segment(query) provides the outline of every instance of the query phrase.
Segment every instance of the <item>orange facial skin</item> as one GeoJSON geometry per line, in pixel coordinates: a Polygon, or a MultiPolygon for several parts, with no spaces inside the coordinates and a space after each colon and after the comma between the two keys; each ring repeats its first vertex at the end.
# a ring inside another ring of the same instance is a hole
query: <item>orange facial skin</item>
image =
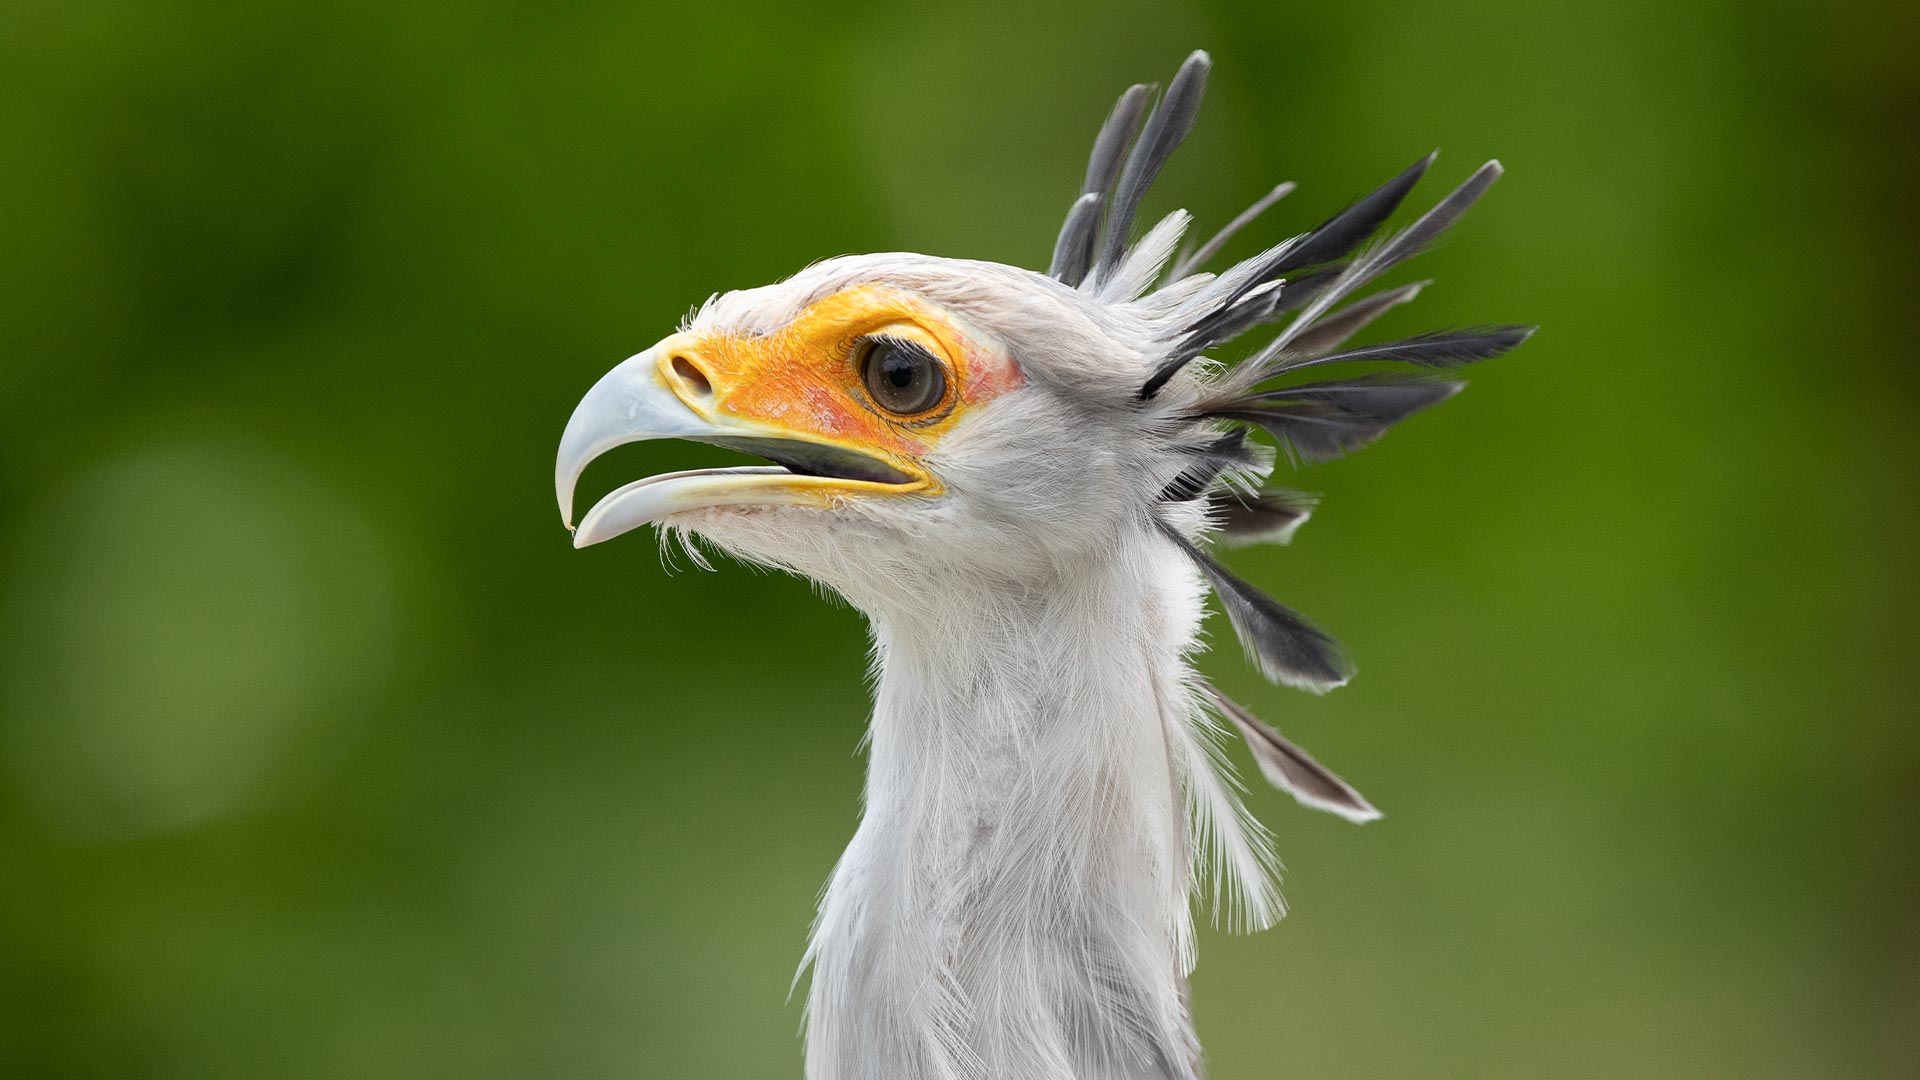
{"type": "Polygon", "coordinates": [[[710,399],[690,392],[684,379],[664,379],[685,404],[703,415],[722,414],[791,434],[795,438],[852,449],[883,460],[938,487],[918,462],[968,411],[1023,384],[1021,372],[1003,352],[983,346],[933,306],[910,293],[872,284],[848,289],[816,301],[791,322],[771,334],[752,336],[698,330],[674,335],[657,345],[663,370],[677,361],[693,366],[712,386],[710,399]],[[856,366],[855,347],[862,337],[878,334],[915,341],[946,365],[947,387],[942,401],[924,414],[895,416],[871,401],[856,366]]]}

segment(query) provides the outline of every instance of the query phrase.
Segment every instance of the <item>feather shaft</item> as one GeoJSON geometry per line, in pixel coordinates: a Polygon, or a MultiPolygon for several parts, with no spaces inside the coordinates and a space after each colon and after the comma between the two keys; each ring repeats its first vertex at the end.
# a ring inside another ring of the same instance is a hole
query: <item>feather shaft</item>
{"type": "Polygon", "coordinates": [[[1296,336],[1291,350],[1306,355],[1326,352],[1339,348],[1356,333],[1388,310],[1413,300],[1431,281],[1421,281],[1377,293],[1352,303],[1339,311],[1330,313],[1296,336]]]}
{"type": "Polygon", "coordinates": [[[1277,202],[1295,190],[1295,182],[1287,181],[1279,184],[1238,215],[1195,251],[1179,260],[1169,275],[1171,280],[1180,280],[1212,259],[1232,237],[1256,220],[1277,202]]]}

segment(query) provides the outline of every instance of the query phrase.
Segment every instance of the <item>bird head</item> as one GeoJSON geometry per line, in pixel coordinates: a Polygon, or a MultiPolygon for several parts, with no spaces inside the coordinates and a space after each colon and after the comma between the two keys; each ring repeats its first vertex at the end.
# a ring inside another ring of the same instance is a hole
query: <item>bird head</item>
{"type": "Polygon", "coordinates": [[[1145,521],[1155,493],[1180,466],[1165,444],[1181,432],[1164,405],[1144,408],[1135,395],[1153,360],[1151,324],[1124,306],[1106,305],[1044,274],[993,264],[902,253],[830,259],[778,285],[719,295],[681,329],[608,373],[581,403],[563,437],[557,493],[567,508],[575,476],[587,461],[619,443],[664,436],[717,444],[765,458],[771,466],[675,472],[624,486],[596,503],[575,526],[575,545],[599,543],[650,521],[690,529],[738,555],[791,567],[836,586],[904,560],[921,569],[1010,571],[1031,560],[1066,560],[1097,546],[1130,518],[1145,521]]]}
{"type": "Polygon", "coordinates": [[[1260,665],[1279,680],[1320,690],[1345,680],[1345,662],[1323,634],[1229,575],[1203,550],[1205,536],[1223,529],[1231,539],[1286,539],[1312,503],[1295,491],[1255,491],[1274,459],[1249,433],[1263,429],[1294,461],[1323,461],[1370,442],[1397,421],[1452,394],[1460,385],[1435,373],[1506,350],[1526,336],[1524,327],[1472,328],[1353,348],[1347,340],[1378,314],[1413,297],[1419,283],[1352,298],[1384,272],[1431,243],[1500,173],[1490,162],[1417,221],[1382,238],[1375,235],[1428,167],[1431,155],[1313,228],[1213,274],[1201,269],[1232,235],[1292,188],[1282,184],[1206,244],[1179,252],[1189,216],[1176,210],[1135,239],[1132,227],[1145,192],[1192,125],[1209,70],[1206,54],[1194,53],[1166,88],[1130,87],[1100,129],[1085,177],[1044,272],[991,263],[892,252],[824,260],[781,283],[714,296],[673,333],[609,371],[582,400],[565,429],[556,466],[556,495],[577,547],[596,544],[648,524],[697,535],[742,558],[798,571],[863,602],[949,575],[955,582],[1031,581],[1097,554],[1130,529],[1165,538],[1205,571],[1260,665]],[[622,443],[671,437],[745,451],[768,465],[665,473],[616,488],[573,523],[574,485],[589,461],[622,443]],[[1235,364],[1214,355],[1245,332],[1278,323],[1279,333],[1235,364]],[[1367,364],[1361,375],[1315,378],[1323,366],[1367,364]]]}

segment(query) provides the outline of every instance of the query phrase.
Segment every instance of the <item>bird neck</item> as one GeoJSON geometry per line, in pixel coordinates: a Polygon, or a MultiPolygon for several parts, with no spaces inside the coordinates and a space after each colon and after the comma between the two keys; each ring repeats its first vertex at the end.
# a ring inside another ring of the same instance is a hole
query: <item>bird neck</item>
{"type": "Polygon", "coordinates": [[[1039,1077],[1188,1078],[1197,1056],[1185,1002],[1185,975],[1191,965],[1188,837],[1180,777],[1193,752],[1186,658],[1196,635],[1202,594],[1189,565],[1149,532],[1034,584],[975,580],[923,594],[917,607],[869,606],[880,667],[863,819],[825,894],[810,947],[808,1076],[813,1080],[918,1080],[923,1077],[1039,1077]]]}

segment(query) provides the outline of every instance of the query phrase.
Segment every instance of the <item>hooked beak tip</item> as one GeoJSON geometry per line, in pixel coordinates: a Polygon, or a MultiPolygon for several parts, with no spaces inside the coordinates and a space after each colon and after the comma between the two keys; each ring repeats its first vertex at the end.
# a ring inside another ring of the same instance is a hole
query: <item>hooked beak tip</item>
{"type": "Polygon", "coordinates": [[[608,450],[625,443],[660,437],[679,437],[704,432],[708,425],[693,414],[660,382],[656,370],[656,349],[648,349],[622,362],[600,378],[577,405],[566,426],[556,457],[555,493],[563,525],[571,531],[576,530],[574,500],[577,482],[589,463],[608,450]]]}
{"type": "Polygon", "coordinates": [[[575,530],[573,504],[576,482],[586,463],[578,452],[571,453],[564,441],[556,464],[555,491],[558,508],[563,525],[570,533],[575,530]]]}

